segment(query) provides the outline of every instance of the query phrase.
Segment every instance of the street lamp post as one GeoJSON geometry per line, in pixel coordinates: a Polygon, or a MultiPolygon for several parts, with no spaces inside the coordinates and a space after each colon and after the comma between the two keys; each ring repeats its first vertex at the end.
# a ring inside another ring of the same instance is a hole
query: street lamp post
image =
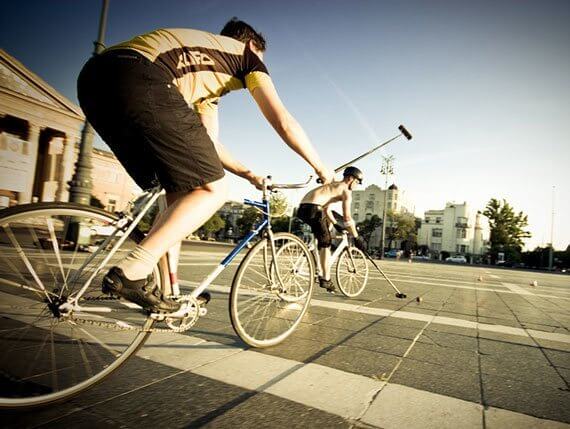
{"type": "MultiPolygon", "coordinates": [[[[90,203],[92,184],[92,150],[94,134],[93,128],[86,119],[84,125],[82,132],[78,158],[75,167],[74,175],[69,183],[70,187],[70,201],[72,202],[89,205],[90,203]]],[[[103,0],[103,4],[100,17],[98,38],[94,45],[94,50],[93,55],[97,55],[104,50],[104,38],[109,0],[103,0]]]]}
{"type": "Polygon", "coordinates": [[[555,213],[554,208],[555,186],[553,186],[552,189],[552,200],[551,221],[550,241],[549,254],[549,271],[552,271],[553,269],[554,250],[553,246],[554,246],[553,242],[554,228],[554,217],[555,213]]]}
{"type": "Polygon", "coordinates": [[[389,178],[394,172],[393,167],[393,163],[396,158],[392,155],[388,156],[383,156],[382,161],[381,174],[385,176],[385,189],[383,210],[382,221],[382,232],[381,236],[380,257],[382,260],[384,257],[384,248],[385,242],[386,222],[387,204],[388,192],[388,184],[389,178]]]}
{"type": "MultiPolygon", "coordinates": [[[[92,185],[92,152],[94,133],[93,128],[86,119],[83,127],[78,157],[75,167],[74,173],[70,182],[70,201],[76,203],[86,205],[90,204],[92,185]]],[[[80,245],[87,245],[90,241],[90,237],[89,226],[82,223],[80,218],[74,218],[70,223],[67,232],[66,239],[80,245]]],[[[102,8],[100,17],[98,37],[95,44],[93,55],[97,55],[103,51],[104,47],[104,38],[109,0],[103,0],[102,8]]]]}

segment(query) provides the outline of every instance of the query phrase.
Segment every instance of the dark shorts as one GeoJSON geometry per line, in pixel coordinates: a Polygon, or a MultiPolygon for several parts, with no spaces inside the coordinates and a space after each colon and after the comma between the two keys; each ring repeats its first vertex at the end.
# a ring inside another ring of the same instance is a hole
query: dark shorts
{"type": "Polygon", "coordinates": [[[313,234],[314,234],[318,242],[318,249],[331,247],[331,237],[328,220],[323,210],[322,206],[315,204],[301,203],[297,211],[297,217],[310,226],[313,234]]]}
{"type": "Polygon", "coordinates": [[[78,79],[78,96],[80,104],[88,120],[111,149],[130,175],[143,190],[160,184],[167,192],[188,191],[224,177],[223,167],[212,142],[198,116],[188,105],[165,70],[134,51],[122,50],[108,52],[90,59],[83,68],[78,79]]]}

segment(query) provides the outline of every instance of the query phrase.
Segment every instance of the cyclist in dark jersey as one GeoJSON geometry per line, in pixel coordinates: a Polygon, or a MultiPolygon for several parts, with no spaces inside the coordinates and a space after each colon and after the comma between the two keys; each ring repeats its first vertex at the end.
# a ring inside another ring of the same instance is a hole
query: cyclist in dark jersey
{"type": "Polygon", "coordinates": [[[246,23],[233,18],[225,26],[220,35],[189,29],[159,29],[111,47],[87,62],[78,79],[78,99],[87,118],[139,186],[144,190],[159,184],[167,191],[168,208],[160,217],[144,240],[123,260],[109,271],[104,280],[104,291],[116,293],[150,310],[171,312],[179,309],[179,304],[164,297],[151,274],[158,260],[170,249],[179,248],[180,241],[201,226],[227,200],[227,188],[224,177],[224,169],[240,176],[259,188],[263,179],[234,158],[219,141],[217,108],[220,97],[233,90],[247,88],[265,117],[286,144],[302,157],[326,184],[332,179],[332,173],[323,163],[301,127],[282,104],[263,61],[266,42],[263,36],[246,23]]]}

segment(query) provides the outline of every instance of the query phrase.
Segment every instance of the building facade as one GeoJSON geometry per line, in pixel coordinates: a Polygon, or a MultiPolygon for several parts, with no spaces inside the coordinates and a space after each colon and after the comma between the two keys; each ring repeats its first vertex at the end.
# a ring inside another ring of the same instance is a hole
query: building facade
{"type": "Polygon", "coordinates": [[[443,210],[429,210],[425,212],[418,234],[418,245],[428,247],[431,254],[437,256],[444,252],[454,255],[473,255],[478,256],[486,254],[488,245],[486,229],[482,224],[481,213],[472,214],[466,202],[460,203],[448,202],[443,210]]]}
{"type": "MultiPolygon", "coordinates": [[[[414,209],[406,197],[405,191],[400,190],[394,183],[384,190],[375,184],[371,184],[363,190],[352,191],[351,213],[355,222],[358,223],[368,219],[375,215],[383,220],[384,206],[386,202],[386,212],[404,213],[402,212],[414,213],[414,209]]],[[[381,242],[382,228],[375,228],[368,243],[370,247],[379,247],[381,242]]],[[[386,224],[389,229],[391,225],[389,217],[386,224]]],[[[396,242],[392,244],[399,249],[400,243],[396,242]]]]}
{"type": "MultiPolygon", "coordinates": [[[[73,174],[79,150],[78,145],[84,121],[84,116],[80,108],[62,95],[0,48],[0,207],[37,201],[69,201],[69,188],[68,183],[73,174]]],[[[98,198],[106,208],[112,211],[122,210],[137,190],[134,183],[120,164],[110,152],[94,149],[92,158],[93,166],[92,195],[98,198]]]]}

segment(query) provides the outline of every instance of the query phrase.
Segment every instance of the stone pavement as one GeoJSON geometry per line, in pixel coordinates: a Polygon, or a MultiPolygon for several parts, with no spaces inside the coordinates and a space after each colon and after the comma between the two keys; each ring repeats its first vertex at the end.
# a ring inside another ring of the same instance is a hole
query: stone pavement
{"type": "MultiPolygon", "coordinates": [[[[293,336],[279,346],[263,350],[247,349],[233,331],[228,317],[227,295],[237,261],[216,280],[208,313],[193,330],[184,334],[153,334],[137,356],[100,385],[67,402],[30,412],[1,412],[3,427],[229,427],[404,427],[409,428],[450,427],[570,427],[570,276],[465,266],[387,261],[381,263],[388,275],[409,297],[399,301],[384,280],[371,267],[370,282],[363,294],[354,300],[315,289],[311,309],[293,336]],[[529,286],[536,279],[538,287],[529,286]]],[[[216,266],[225,248],[184,249],[180,272],[184,288],[190,288],[216,266]]]]}

